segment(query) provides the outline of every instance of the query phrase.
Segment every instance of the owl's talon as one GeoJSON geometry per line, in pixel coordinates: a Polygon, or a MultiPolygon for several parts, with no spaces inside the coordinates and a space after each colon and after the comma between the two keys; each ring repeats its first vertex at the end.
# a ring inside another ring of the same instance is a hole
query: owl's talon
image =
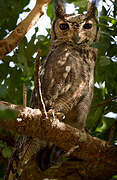
{"type": "Polygon", "coordinates": [[[48,115],[50,118],[51,116],[54,121],[56,118],[60,120],[61,121],[63,121],[65,119],[65,115],[61,112],[56,112],[52,109],[51,108],[48,112],[48,115]]]}
{"type": "Polygon", "coordinates": [[[57,112],[56,115],[59,120],[63,121],[65,118],[65,117],[64,113],[60,112],[57,112]]]}
{"type": "Polygon", "coordinates": [[[51,109],[48,111],[48,115],[50,118],[51,116],[54,121],[55,119],[55,111],[52,109],[51,109]]]}

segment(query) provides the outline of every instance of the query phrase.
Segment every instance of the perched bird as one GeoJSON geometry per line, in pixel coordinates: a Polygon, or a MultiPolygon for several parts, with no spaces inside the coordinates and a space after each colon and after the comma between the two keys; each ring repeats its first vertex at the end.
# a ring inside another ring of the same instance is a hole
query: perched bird
{"type": "MultiPolygon", "coordinates": [[[[97,50],[90,45],[97,40],[98,36],[98,32],[97,21],[95,13],[96,9],[94,0],[89,6],[87,13],[83,14],[69,15],[65,13],[64,4],[59,0],[55,0],[55,16],[52,27],[51,32],[51,46],[47,57],[42,65],[40,70],[40,74],[41,90],[44,103],[47,111],[53,109],[56,117],[56,113],[62,113],[63,115],[62,121],[76,128],[80,129],[84,129],[86,120],[90,107],[93,96],[94,76],[94,70],[96,59],[97,50]]],[[[38,169],[43,170],[48,168],[57,162],[58,162],[61,156],[64,152],[58,147],[54,145],[50,142],[45,142],[40,140],[36,138],[21,136],[18,141],[14,152],[11,160],[9,166],[8,172],[6,176],[6,180],[22,179],[21,177],[23,172],[34,171],[38,170],[34,176],[39,176],[38,169]]],[[[31,108],[37,108],[37,98],[34,90],[32,98],[31,108]]]]}

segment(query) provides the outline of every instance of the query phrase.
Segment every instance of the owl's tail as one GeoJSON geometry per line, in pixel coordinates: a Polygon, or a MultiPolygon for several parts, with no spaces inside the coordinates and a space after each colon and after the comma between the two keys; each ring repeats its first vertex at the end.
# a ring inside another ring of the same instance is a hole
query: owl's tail
{"type": "Polygon", "coordinates": [[[49,142],[41,141],[37,138],[25,137],[20,137],[20,139],[19,139],[21,144],[16,144],[18,145],[12,156],[11,161],[10,161],[7,173],[5,177],[5,180],[18,180],[20,179],[25,180],[33,176],[34,178],[32,179],[36,179],[38,177],[40,177],[40,171],[44,171],[49,168],[49,167],[54,166],[61,161],[62,157],[62,156],[64,153],[65,152],[58,147],[49,142]],[[35,172],[31,171],[35,169],[35,172]],[[19,149],[18,147],[19,145],[19,149]]]}

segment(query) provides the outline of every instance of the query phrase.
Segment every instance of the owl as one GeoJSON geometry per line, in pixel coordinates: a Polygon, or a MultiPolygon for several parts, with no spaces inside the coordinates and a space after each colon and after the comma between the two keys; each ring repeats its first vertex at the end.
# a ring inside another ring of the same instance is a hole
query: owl
{"type": "MultiPolygon", "coordinates": [[[[90,45],[97,40],[98,36],[98,27],[96,26],[97,22],[95,11],[96,9],[95,4],[90,4],[87,13],[83,14],[69,15],[65,13],[64,7],[63,3],[59,0],[55,0],[55,16],[52,27],[51,32],[51,46],[48,55],[46,59],[41,66],[40,73],[41,90],[44,103],[47,111],[53,109],[55,116],[59,113],[63,114],[61,121],[66,123],[73,127],[80,129],[84,129],[86,120],[90,107],[93,96],[94,76],[94,70],[96,59],[97,50],[90,45]]],[[[34,168],[44,170],[48,168],[57,162],[64,153],[65,152],[50,142],[41,141],[37,138],[27,137],[22,136],[19,139],[14,152],[10,163],[8,172],[6,176],[6,180],[19,179],[23,171],[31,166],[31,172],[32,170],[33,162],[35,162],[34,168]]],[[[37,97],[34,89],[31,102],[31,107],[37,108],[37,97]]]]}

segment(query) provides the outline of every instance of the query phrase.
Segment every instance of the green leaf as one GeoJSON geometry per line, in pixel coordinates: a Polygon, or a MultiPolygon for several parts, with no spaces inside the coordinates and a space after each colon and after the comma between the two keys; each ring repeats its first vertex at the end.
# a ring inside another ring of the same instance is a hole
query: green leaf
{"type": "Polygon", "coordinates": [[[53,1],[50,2],[52,3],[49,3],[47,11],[47,15],[49,16],[52,21],[54,17],[54,10],[53,5],[53,1]]]}
{"type": "Polygon", "coordinates": [[[100,61],[100,66],[106,66],[110,65],[111,61],[110,60],[107,56],[101,56],[100,61]]]}
{"type": "Polygon", "coordinates": [[[113,178],[109,180],[117,180],[117,175],[115,175],[112,177],[113,178]]]}
{"type": "Polygon", "coordinates": [[[12,151],[9,147],[5,146],[7,147],[3,148],[2,153],[3,157],[6,158],[10,158],[12,153],[12,151]]]}
{"type": "Polygon", "coordinates": [[[113,124],[115,120],[111,118],[107,118],[103,116],[102,121],[102,123],[96,128],[96,132],[101,132],[101,133],[107,130],[111,127],[112,127],[113,124]]]}
{"type": "Polygon", "coordinates": [[[4,37],[7,33],[5,32],[6,30],[6,28],[9,32],[15,29],[17,20],[19,16],[19,12],[20,13],[24,11],[23,9],[29,2],[29,0],[18,0],[20,1],[12,0],[8,1],[10,0],[1,0],[0,3],[0,28],[1,26],[0,31],[0,39],[3,39],[4,37]]]}
{"type": "Polygon", "coordinates": [[[3,141],[0,140],[0,148],[4,148],[5,145],[4,145],[3,141]]]}
{"type": "Polygon", "coordinates": [[[7,90],[5,86],[4,85],[0,85],[0,98],[3,98],[6,94],[7,90]]]}
{"type": "Polygon", "coordinates": [[[102,120],[103,115],[104,107],[99,107],[97,108],[91,109],[89,114],[88,115],[87,120],[86,127],[92,131],[95,131],[98,125],[99,125],[102,120]]]}
{"type": "Polygon", "coordinates": [[[0,120],[12,120],[16,118],[17,116],[17,112],[11,109],[8,109],[7,106],[1,105],[0,106],[0,120]]]}
{"type": "Polygon", "coordinates": [[[105,21],[105,22],[111,22],[113,24],[114,23],[115,24],[117,23],[117,20],[116,19],[108,16],[100,16],[100,21],[103,21],[103,22],[105,21]],[[112,22],[113,22],[113,23],[112,22]]]}

